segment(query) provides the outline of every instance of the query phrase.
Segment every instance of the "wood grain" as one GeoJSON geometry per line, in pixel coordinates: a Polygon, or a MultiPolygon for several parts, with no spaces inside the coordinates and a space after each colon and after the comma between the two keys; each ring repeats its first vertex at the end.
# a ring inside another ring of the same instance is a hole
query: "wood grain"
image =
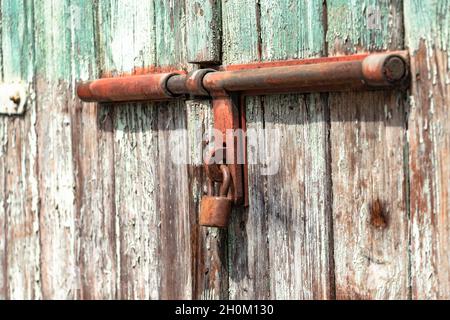
{"type": "Polygon", "coordinates": [[[0,300],[5,300],[7,297],[6,293],[7,289],[7,278],[6,274],[7,270],[7,247],[6,224],[6,217],[5,210],[6,206],[4,185],[6,168],[5,163],[5,148],[7,135],[6,132],[5,119],[0,119],[0,183],[1,181],[0,188],[0,300]]]}
{"type": "MultiPolygon", "coordinates": [[[[250,206],[247,212],[237,212],[229,237],[230,271],[230,290],[232,298],[326,298],[332,296],[332,257],[329,248],[331,232],[330,192],[328,188],[328,117],[324,98],[317,96],[284,95],[249,99],[246,109],[248,119],[247,128],[263,134],[256,151],[258,155],[266,151],[266,157],[261,159],[265,165],[277,164],[276,171],[265,177],[263,165],[249,166],[250,206]],[[270,130],[264,134],[262,129],[270,130]]],[[[224,60],[232,59],[233,63],[245,62],[261,59],[267,60],[297,58],[319,55],[324,53],[323,9],[321,1],[306,2],[286,1],[268,1],[250,2],[245,3],[229,1],[224,6],[224,15],[228,15],[224,23],[224,42],[231,44],[224,48],[224,60]],[[243,16],[254,17],[256,25],[249,25],[253,19],[243,19],[243,16]],[[308,25],[308,29],[301,28],[301,24],[308,25]],[[242,15],[234,15],[238,10],[242,15]],[[237,52],[242,53],[238,59],[237,52]]]]}
{"type": "Polygon", "coordinates": [[[206,178],[203,165],[203,154],[205,147],[205,139],[209,135],[213,125],[211,102],[206,100],[186,100],[187,122],[187,132],[189,164],[188,168],[189,188],[189,199],[191,223],[191,234],[192,264],[194,279],[193,287],[195,299],[228,299],[228,277],[226,249],[226,231],[213,228],[206,228],[199,226],[198,221],[201,200],[206,190],[206,178]]]}
{"type": "Polygon", "coordinates": [[[203,64],[220,64],[221,60],[221,39],[222,31],[221,8],[221,1],[217,0],[204,1],[194,0],[185,0],[186,12],[186,27],[188,31],[186,37],[187,61],[192,63],[203,64]]]}
{"type": "Polygon", "coordinates": [[[294,0],[161,1],[89,0],[1,0],[0,5],[0,75],[3,82],[22,80],[30,89],[26,115],[17,117],[0,116],[0,299],[409,299],[445,299],[450,297],[449,215],[450,173],[449,81],[450,1],[294,0]],[[192,97],[187,101],[106,105],[81,103],[75,95],[76,82],[106,75],[115,76],[159,70],[193,69],[187,60],[201,65],[220,62],[228,64],[401,49],[407,46],[411,56],[412,88],[407,92],[366,92],[248,97],[245,106],[248,129],[256,134],[257,146],[249,146],[249,209],[235,208],[228,232],[198,226],[199,203],[205,190],[205,178],[201,164],[203,134],[212,127],[211,102],[192,97]],[[173,150],[191,162],[174,162],[173,150]],[[379,13],[380,23],[372,18],[379,13]]]}
{"type": "MultiPolygon", "coordinates": [[[[266,220],[264,208],[264,191],[263,187],[264,179],[254,178],[253,170],[258,170],[260,166],[255,167],[249,166],[249,209],[233,209],[227,237],[229,280],[229,299],[264,299],[270,296],[269,287],[270,281],[268,271],[269,264],[267,242],[266,220]]],[[[255,61],[260,59],[260,42],[258,28],[259,10],[255,1],[233,1],[225,1],[222,6],[223,26],[223,59],[225,64],[255,61]]],[[[250,117],[255,120],[254,125],[251,120],[247,124],[248,129],[261,128],[262,126],[260,98],[249,98],[245,107],[247,114],[251,115],[256,114],[260,116],[250,117]]]]}
{"type": "MultiPolygon", "coordinates": [[[[160,283],[161,297],[165,299],[190,299],[194,294],[192,289],[193,277],[191,254],[192,250],[190,238],[192,217],[189,212],[188,171],[186,165],[180,165],[173,161],[172,154],[173,149],[170,142],[173,132],[186,132],[186,109],[184,101],[179,101],[168,103],[161,103],[158,107],[158,152],[159,174],[159,206],[161,238],[159,244],[159,253],[161,261],[161,279],[160,283]]],[[[170,66],[177,69],[186,68],[186,30],[184,22],[185,12],[184,3],[179,1],[155,2],[157,55],[156,60],[156,66],[170,66]],[[166,52],[171,52],[170,56],[166,52]]]]}
{"type": "MultiPolygon", "coordinates": [[[[408,249],[407,170],[405,166],[406,134],[404,96],[399,92],[387,92],[371,93],[355,92],[349,93],[330,94],[329,105],[331,116],[331,160],[333,199],[333,216],[336,295],[337,299],[408,299],[408,274],[409,262],[408,249]],[[377,203],[388,221],[385,226],[373,224],[377,203]]],[[[357,52],[400,49],[403,45],[402,34],[402,7],[400,1],[387,1],[374,3],[370,1],[327,1],[328,29],[327,37],[330,55],[346,54],[357,52]],[[371,7],[380,13],[381,25],[370,26],[368,14],[371,7]]]]}
{"type": "MultiPolygon", "coordinates": [[[[83,244],[80,240],[80,224],[86,215],[95,214],[98,210],[87,208],[81,203],[84,191],[83,176],[86,172],[80,159],[80,153],[92,151],[90,147],[84,145],[87,150],[83,150],[83,145],[89,142],[80,140],[81,118],[89,117],[89,111],[82,115],[75,96],[75,83],[79,78],[87,79],[97,75],[95,60],[94,29],[94,8],[85,1],[78,0],[73,2],[49,1],[35,1],[34,6],[36,56],[36,103],[37,113],[36,126],[38,146],[39,189],[40,205],[39,218],[41,254],[40,260],[43,298],[59,298],[64,299],[79,298],[83,296],[83,280],[80,259],[83,244]]],[[[87,124],[87,137],[93,128],[87,124]]]]}
{"type": "MultiPolygon", "coordinates": [[[[109,109],[113,142],[112,166],[110,172],[113,176],[114,193],[111,199],[114,203],[113,222],[115,255],[117,260],[117,269],[113,275],[116,279],[119,299],[156,299],[160,298],[159,285],[160,280],[159,261],[160,218],[157,212],[158,192],[158,136],[156,130],[158,113],[153,104],[143,104],[127,104],[104,106],[109,109]]],[[[115,75],[132,72],[136,68],[155,64],[155,31],[154,19],[155,9],[151,1],[141,5],[118,0],[119,1],[99,1],[99,32],[101,69],[105,72],[115,75]],[[125,37],[131,40],[125,47],[122,42],[125,37]]]]}
{"type": "Polygon", "coordinates": [[[411,235],[411,275],[412,299],[448,299],[450,295],[450,256],[448,249],[450,242],[449,217],[450,207],[449,197],[450,193],[450,128],[449,124],[450,86],[449,58],[448,51],[450,47],[450,1],[428,1],[422,2],[409,0],[404,2],[405,12],[405,39],[411,55],[412,86],[410,100],[410,112],[408,121],[410,197],[411,235]]]}
{"type": "MultiPolygon", "coordinates": [[[[0,258],[4,264],[0,268],[4,273],[2,284],[3,298],[14,299],[37,299],[41,297],[40,282],[39,249],[39,231],[38,182],[36,161],[37,157],[37,142],[35,126],[36,118],[35,101],[31,96],[27,103],[27,112],[24,116],[16,117],[9,117],[3,116],[0,120],[3,124],[0,141],[1,149],[0,156],[2,160],[0,177],[1,211],[3,210],[1,240],[2,253],[0,258]]],[[[33,83],[34,71],[33,11],[29,2],[2,1],[1,8],[2,31],[1,35],[2,53],[2,62],[1,66],[3,82],[12,82],[21,81],[32,94],[34,87],[33,83]]]]}
{"type": "MultiPolygon", "coordinates": [[[[331,222],[331,200],[328,133],[329,127],[329,115],[326,103],[326,96],[316,95],[295,95],[270,96],[263,99],[265,130],[274,130],[275,134],[266,133],[266,143],[269,152],[279,164],[279,171],[274,175],[267,176],[267,193],[268,237],[271,284],[271,297],[277,299],[328,299],[333,296],[333,272],[331,240],[332,231],[331,222]]],[[[325,51],[325,35],[323,25],[324,6],[322,1],[261,1],[261,23],[262,57],[265,60],[299,58],[324,55],[325,51]]]]}

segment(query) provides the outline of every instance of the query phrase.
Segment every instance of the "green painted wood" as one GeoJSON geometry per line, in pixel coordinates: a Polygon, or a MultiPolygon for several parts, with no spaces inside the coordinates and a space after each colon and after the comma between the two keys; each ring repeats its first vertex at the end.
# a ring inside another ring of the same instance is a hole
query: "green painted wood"
{"type": "MultiPolygon", "coordinates": [[[[263,158],[265,162],[279,161],[276,174],[264,176],[264,165],[254,165],[249,168],[250,194],[250,207],[247,212],[236,213],[229,235],[230,277],[230,298],[327,298],[332,296],[332,259],[329,246],[331,213],[329,205],[331,196],[328,187],[329,172],[328,168],[327,115],[325,100],[318,96],[284,95],[250,99],[247,106],[248,128],[262,133],[263,128],[271,130],[272,134],[264,133],[256,152],[262,152],[265,146],[271,155],[277,155],[277,159],[263,158]]],[[[299,58],[322,55],[325,51],[322,1],[303,2],[291,1],[266,1],[255,2],[227,1],[224,5],[224,56],[227,63],[236,63],[261,59],[268,60],[299,58]]]]}
{"type": "MultiPolygon", "coordinates": [[[[159,232],[158,228],[159,218],[156,211],[157,205],[158,174],[157,161],[157,135],[155,131],[157,114],[153,104],[123,104],[119,106],[108,106],[114,144],[112,157],[113,161],[112,170],[114,192],[112,196],[114,214],[113,225],[115,253],[118,265],[114,275],[116,277],[117,297],[123,299],[159,299],[159,265],[158,254],[159,232]]],[[[99,56],[102,73],[116,75],[133,72],[137,68],[154,65],[156,56],[155,43],[154,6],[151,1],[143,4],[118,1],[100,1],[98,12],[99,56]],[[123,38],[130,39],[128,46],[123,45],[123,38]]]]}
{"type": "Polygon", "coordinates": [[[222,2],[222,25],[223,31],[222,40],[223,64],[239,63],[243,63],[252,61],[256,61],[260,59],[260,42],[258,30],[258,3],[254,0],[242,0],[240,1],[233,0],[222,2]]]}
{"type": "MultiPolygon", "coordinates": [[[[181,101],[166,103],[159,103],[157,120],[158,136],[159,189],[158,194],[159,204],[158,211],[161,216],[160,224],[161,238],[159,244],[159,253],[161,261],[160,290],[162,299],[172,299],[191,298],[195,296],[194,288],[195,276],[193,272],[194,268],[192,238],[191,227],[196,218],[190,211],[187,166],[178,164],[172,159],[173,147],[170,143],[173,132],[182,132],[186,134],[187,124],[185,103],[181,101]]],[[[183,1],[155,1],[156,41],[157,49],[156,66],[186,69],[186,44],[185,7],[183,1]]],[[[185,137],[182,144],[186,146],[187,142],[185,137]]]]}
{"type": "MultiPolygon", "coordinates": [[[[201,113],[197,116],[186,118],[190,105],[183,102],[158,104],[158,130],[163,133],[158,136],[159,165],[160,169],[159,212],[161,216],[161,224],[160,257],[162,265],[160,288],[162,298],[201,298],[214,299],[227,297],[226,284],[222,283],[226,279],[223,242],[220,233],[216,236],[217,232],[209,232],[198,227],[198,204],[194,200],[202,195],[203,191],[192,187],[196,184],[203,185],[204,179],[193,177],[192,173],[199,170],[194,166],[177,165],[171,161],[170,156],[172,151],[169,147],[171,136],[170,132],[182,132],[190,138],[182,140],[181,145],[195,144],[197,140],[189,135],[193,132],[192,121],[203,121],[201,113]],[[171,266],[169,271],[166,266],[171,266]]],[[[155,9],[157,58],[156,65],[164,69],[168,67],[175,69],[193,68],[187,66],[187,60],[189,53],[189,46],[186,42],[187,34],[185,6],[178,1],[155,1],[155,9]]],[[[207,56],[216,55],[214,46],[204,51],[207,56]]],[[[208,108],[209,104],[204,101],[197,101],[199,108],[208,108]]],[[[204,126],[201,133],[209,129],[204,126]]]]}
{"type": "Polygon", "coordinates": [[[195,99],[186,101],[187,125],[187,137],[188,153],[190,161],[188,166],[189,204],[189,213],[191,217],[191,232],[190,236],[191,240],[193,275],[194,280],[193,287],[193,298],[210,300],[217,299],[228,299],[228,279],[226,249],[226,231],[215,228],[207,228],[199,226],[198,222],[201,200],[206,191],[207,185],[203,164],[203,154],[205,145],[205,141],[204,137],[208,135],[213,126],[213,118],[212,114],[211,101],[195,99]]]}
{"type": "Polygon", "coordinates": [[[187,60],[189,62],[201,64],[220,64],[221,60],[221,36],[222,32],[221,7],[221,1],[217,0],[206,1],[192,0],[185,0],[186,12],[186,30],[189,30],[186,34],[187,60]]]}
{"type": "MultiPolygon", "coordinates": [[[[268,240],[271,286],[271,298],[280,299],[325,299],[333,297],[331,235],[331,213],[330,209],[331,191],[329,187],[329,146],[328,139],[329,117],[325,96],[315,95],[281,95],[265,97],[263,101],[264,107],[264,120],[266,130],[273,130],[274,134],[266,133],[266,144],[272,157],[279,161],[279,171],[274,175],[267,175],[267,201],[265,205],[268,218],[268,240]]],[[[325,36],[323,24],[324,7],[322,1],[267,1],[261,1],[261,24],[262,58],[266,60],[300,58],[323,55],[325,51],[325,36]]]]}
{"type": "Polygon", "coordinates": [[[305,58],[315,56],[323,56],[325,52],[324,25],[323,17],[324,13],[324,8],[323,1],[297,1],[293,0],[277,1],[264,0],[260,2],[260,32],[262,52],[262,58],[265,60],[278,60],[298,58],[305,58]]]}
{"type": "MultiPolygon", "coordinates": [[[[226,255],[226,231],[198,226],[198,218],[200,211],[200,203],[206,189],[206,179],[203,168],[203,150],[205,143],[204,138],[213,126],[211,100],[194,99],[186,102],[188,145],[188,151],[191,161],[188,166],[189,204],[189,214],[191,218],[191,239],[193,284],[193,297],[197,299],[228,299],[228,279],[226,255]]],[[[187,61],[198,65],[187,68],[193,69],[212,64],[220,64],[222,59],[221,55],[222,47],[221,37],[222,33],[222,22],[221,9],[222,1],[213,0],[208,1],[185,0],[186,10],[186,49],[187,61]]]]}
{"type": "MultiPolygon", "coordinates": [[[[27,104],[27,113],[22,117],[14,117],[0,116],[1,128],[0,149],[1,166],[3,171],[0,175],[1,181],[0,193],[1,203],[0,215],[4,228],[0,236],[5,238],[0,241],[3,245],[0,256],[3,263],[1,268],[4,278],[0,277],[0,296],[9,299],[35,299],[41,297],[40,280],[38,179],[37,164],[37,139],[35,127],[36,119],[35,100],[31,96],[27,104]]],[[[33,3],[29,1],[20,2],[14,1],[1,1],[1,13],[2,29],[1,34],[2,60],[1,66],[3,82],[22,82],[32,93],[35,89],[33,84],[34,72],[34,44],[33,3]]]]}
{"type": "MultiPolygon", "coordinates": [[[[0,299],[5,301],[7,294],[7,277],[6,273],[7,261],[7,253],[6,246],[7,240],[5,218],[6,220],[5,205],[5,192],[4,188],[0,186],[0,299]]],[[[6,171],[5,159],[6,145],[7,136],[6,129],[7,128],[5,118],[0,119],[0,182],[2,186],[4,186],[6,171]]],[[[3,51],[5,50],[2,43],[0,47],[0,64],[3,65],[3,51]]],[[[3,34],[0,28],[0,34],[3,38],[3,34]]]]}
{"type": "MultiPolygon", "coordinates": [[[[221,235],[227,244],[228,266],[227,280],[223,280],[227,285],[229,299],[247,299],[258,298],[263,299],[269,296],[268,287],[270,280],[268,276],[268,251],[266,247],[259,248],[259,243],[254,240],[265,240],[267,233],[265,229],[265,219],[262,214],[250,214],[260,210],[263,203],[259,200],[263,195],[261,184],[253,185],[253,170],[258,168],[249,166],[249,195],[250,205],[249,209],[234,208],[227,235],[221,235]],[[254,246],[249,244],[254,242],[254,246]]],[[[242,63],[259,60],[260,45],[257,25],[258,9],[256,1],[238,1],[234,0],[222,2],[223,42],[223,62],[227,64],[242,63]]],[[[260,98],[248,98],[245,109],[248,114],[257,114],[255,124],[249,121],[248,128],[259,128],[258,123],[262,124],[260,105],[260,98]]]]}
{"type": "MultiPolygon", "coordinates": [[[[69,106],[73,111],[72,119],[73,159],[75,164],[76,194],[76,226],[78,227],[76,269],[77,275],[80,279],[80,294],[82,299],[113,299],[118,297],[116,273],[117,269],[115,217],[114,192],[114,159],[112,122],[108,107],[94,104],[84,104],[76,98],[69,102],[69,106]]],[[[82,1],[72,1],[70,9],[72,17],[71,35],[73,43],[72,48],[73,52],[71,60],[72,68],[72,81],[87,80],[100,75],[98,59],[99,36],[97,28],[98,24],[98,4],[82,1]]],[[[71,89],[75,89],[75,84],[71,84],[71,89]]],[[[76,94],[71,90],[71,96],[76,94]]]]}
{"type": "Polygon", "coordinates": [[[410,100],[410,112],[408,123],[410,195],[411,243],[411,277],[412,299],[448,299],[450,295],[449,272],[450,268],[448,247],[450,243],[449,223],[450,201],[450,172],[449,168],[450,158],[450,132],[448,108],[450,104],[450,75],[449,71],[450,59],[448,52],[450,48],[450,1],[414,1],[408,0],[404,2],[405,16],[405,38],[411,57],[412,86],[410,100]]]}
{"type": "Polygon", "coordinates": [[[99,46],[97,52],[101,70],[103,74],[110,74],[114,75],[118,73],[129,72],[139,68],[143,68],[154,65],[156,60],[156,55],[155,14],[153,2],[133,3],[122,1],[99,1],[98,6],[98,20],[97,31],[99,42],[99,46]],[[128,42],[124,46],[124,38],[128,42]]]}
{"type": "Polygon", "coordinates": [[[185,9],[184,2],[173,0],[155,0],[155,27],[156,49],[156,64],[159,66],[170,67],[174,69],[186,68],[186,32],[185,9]]]}
{"type": "Polygon", "coordinates": [[[353,0],[349,1],[339,0],[331,0],[327,5],[327,27],[328,25],[327,39],[328,45],[331,53],[336,52],[341,52],[354,53],[364,51],[374,51],[387,50],[398,47],[398,44],[403,44],[403,33],[399,31],[403,28],[402,9],[402,5],[401,1],[394,1],[386,0],[382,1],[370,0],[353,0]],[[377,24],[375,17],[378,13],[380,19],[377,24]]]}
{"type": "MultiPolygon", "coordinates": [[[[170,144],[171,133],[186,130],[186,110],[183,102],[149,104],[127,104],[114,107],[113,119],[114,129],[114,154],[116,225],[116,247],[120,264],[117,277],[120,284],[120,297],[126,299],[188,298],[192,297],[194,280],[190,230],[192,217],[189,213],[188,174],[185,166],[179,166],[172,162],[170,144]]],[[[102,67],[103,73],[114,74],[144,72],[150,65],[164,70],[185,68],[186,64],[184,20],[184,6],[178,1],[157,1],[144,4],[137,3],[130,5],[128,1],[100,2],[100,40],[102,50],[100,60],[105,62],[102,67]],[[125,36],[133,39],[126,50],[113,50],[116,43],[121,45],[125,36]]]]}
{"type": "Polygon", "coordinates": [[[291,0],[165,1],[131,2],[123,0],[19,1],[1,0],[0,66],[2,81],[24,80],[31,90],[27,113],[21,117],[0,117],[0,299],[19,298],[153,299],[164,298],[305,298],[446,298],[450,296],[448,252],[449,172],[449,74],[449,1],[383,1],[367,0],[295,1],[291,0]],[[224,64],[397,49],[403,48],[403,36],[411,54],[413,82],[407,106],[404,92],[376,92],[311,95],[286,95],[247,98],[246,109],[249,130],[273,130],[258,137],[259,145],[250,154],[268,150],[280,160],[278,173],[267,176],[263,174],[268,158],[249,166],[250,208],[235,210],[228,233],[197,226],[199,205],[206,181],[199,161],[187,166],[171,162],[173,144],[186,146],[189,158],[202,152],[202,136],[212,124],[209,102],[197,100],[173,103],[102,105],[81,103],[75,96],[75,85],[81,79],[172,69],[191,69],[186,60],[208,63],[223,55],[224,64]],[[379,10],[381,25],[370,25],[371,15],[379,10]],[[222,47],[218,25],[220,15],[223,22],[222,47]]]}
{"type": "MultiPolygon", "coordinates": [[[[329,104],[331,119],[330,137],[331,141],[331,161],[333,200],[333,221],[336,298],[341,299],[406,299],[409,295],[409,278],[407,188],[407,169],[405,165],[406,135],[404,94],[400,92],[385,92],[373,93],[361,92],[329,94],[329,104]]],[[[402,3],[398,1],[362,1],[327,1],[328,31],[327,38],[330,55],[345,54],[358,52],[401,49],[403,45],[402,3]],[[371,7],[379,11],[381,18],[381,27],[370,25],[368,15],[371,7]]]]}
{"type": "Polygon", "coordinates": [[[95,136],[95,125],[93,129],[85,117],[92,115],[87,108],[85,115],[75,95],[75,84],[78,79],[86,79],[97,76],[94,37],[94,21],[95,13],[90,2],[81,0],[67,2],[47,0],[34,2],[34,27],[36,58],[36,124],[38,153],[37,164],[39,171],[39,207],[41,284],[43,298],[83,298],[83,280],[87,280],[83,269],[84,249],[81,233],[86,231],[79,227],[90,214],[95,215],[100,209],[86,207],[80,201],[90,193],[85,193],[83,179],[93,179],[81,176],[86,170],[83,166],[92,165],[87,159],[83,159],[83,144],[90,143],[86,140],[89,135],[95,136]],[[79,137],[82,128],[88,131],[84,137],[79,137]]]}

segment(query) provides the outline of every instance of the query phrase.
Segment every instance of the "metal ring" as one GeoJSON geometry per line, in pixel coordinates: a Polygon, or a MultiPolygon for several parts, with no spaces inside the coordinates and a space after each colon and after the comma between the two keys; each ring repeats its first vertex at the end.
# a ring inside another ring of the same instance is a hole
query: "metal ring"
{"type": "Polygon", "coordinates": [[[180,75],[180,73],[174,72],[170,73],[168,73],[161,79],[160,84],[161,89],[167,97],[168,98],[173,98],[181,96],[182,95],[173,94],[168,88],[168,82],[171,77],[180,75]]]}
{"type": "Polygon", "coordinates": [[[218,182],[222,182],[223,180],[223,175],[222,171],[219,167],[224,163],[219,163],[213,162],[214,155],[215,155],[218,150],[222,150],[222,152],[226,152],[226,148],[219,148],[217,149],[212,149],[205,159],[205,163],[204,166],[207,177],[213,181],[218,182]]]}
{"type": "Polygon", "coordinates": [[[231,175],[229,167],[226,165],[223,164],[219,166],[222,173],[223,179],[223,181],[220,187],[219,194],[220,197],[227,197],[230,189],[231,183],[231,175]]]}
{"type": "Polygon", "coordinates": [[[188,73],[186,81],[186,87],[191,95],[198,96],[209,96],[210,94],[205,88],[203,84],[203,79],[206,74],[212,72],[216,72],[216,70],[212,69],[198,69],[200,70],[195,70],[188,73]]]}

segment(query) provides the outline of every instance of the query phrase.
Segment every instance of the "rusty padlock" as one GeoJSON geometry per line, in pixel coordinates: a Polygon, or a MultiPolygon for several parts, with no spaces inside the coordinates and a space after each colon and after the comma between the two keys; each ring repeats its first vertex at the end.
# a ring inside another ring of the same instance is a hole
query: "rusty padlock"
{"type": "Polygon", "coordinates": [[[201,201],[201,207],[199,221],[200,225],[209,227],[226,228],[228,225],[229,219],[231,214],[232,200],[228,198],[228,194],[231,183],[231,175],[229,169],[226,165],[220,165],[220,169],[222,173],[223,177],[220,189],[219,196],[214,196],[214,182],[208,177],[208,195],[204,196],[201,201]]]}

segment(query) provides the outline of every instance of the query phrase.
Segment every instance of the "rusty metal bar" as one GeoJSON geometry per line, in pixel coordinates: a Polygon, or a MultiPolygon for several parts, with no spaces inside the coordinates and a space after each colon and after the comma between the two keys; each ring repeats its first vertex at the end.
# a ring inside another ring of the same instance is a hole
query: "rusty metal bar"
{"type": "Polygon", "coordinates": [[[176,97],[167,88],[167,81],[178,73],[160,73],[158,74],[140,75],[115,78],[106,78],[83,83],[77,87],[77,93],[80,99],[89,102],[111,102],[132,101],[155,100],[166,100],[176,97]]]}
{"type": "Polygon", "coordinates": [[[220,91],[233,92],[241,92],[247,94],[262,94],[286,92],[325,92],[332,91],[365,90],[393,87],[402,84],[407,76],[407,62],[402,55],[392,54],[377,54],[369,55],[364,58],[346,61],[323,62],[319,63],[268,67],[211,73],[206,75],[203,82],[206,89],[210,92],[220,91]]]}
{"type": "Polygon", "coordinates": [[[102,79],[80,84],[78,88],[78,96],[85,101],[109,102],[152,100],[164,100],[176,98],[182,95],[222,96],[229,92],[239,92],[245,94],[263,94],[293,92],[318,92],[360,90],[368,90],[397,87],[404,84],[408,76],[408,66],[407,53],[403,51],[395,52],[357,55],[339,57],[283,61],[264,63],[254,63],[243,65],[223,67],[221,71],[206,69],[197,70],[195,74],[167,73],[102,79]]]}
{"type": "MultiPolygon", "coordinates": [[[[246,158],[243,164],[238,161],[239,152],[246,154],[246,142],[228,136],[228,131],[234,132],[238,129],[246,130],[245,115],[243,106],[246,95],[263,95],[275,93],[300,92],[298,93],[361,90],[388,89],[406,85],[409,74],[408,56],[405,51],[383,53],[354,55],[350,56],[269,62],[224,66],[214,69],[199,69],[187,74],[183,72],[165,73],[130,76],[115,78],[108,78],[82,83],[77,88],[78,95],[83,101],[110,102],[164,100],[180,98],[188,95],[213,98],[214,127],[222,134],[222,143],[214,146],[213,152],[225,149],[226,167],[231,177],[231,181],[227,196],[216,197],[208,196],[202,203],[200,222],[204,224],[225,227],[230,211],[230,203],[248,205],[247,173],[246,158]],[[215,223],[220,220],[224,223],[215,223]]],[[[223,181],[219,164],[205,161],[205,171],[211,183],[223,181]]]]}

